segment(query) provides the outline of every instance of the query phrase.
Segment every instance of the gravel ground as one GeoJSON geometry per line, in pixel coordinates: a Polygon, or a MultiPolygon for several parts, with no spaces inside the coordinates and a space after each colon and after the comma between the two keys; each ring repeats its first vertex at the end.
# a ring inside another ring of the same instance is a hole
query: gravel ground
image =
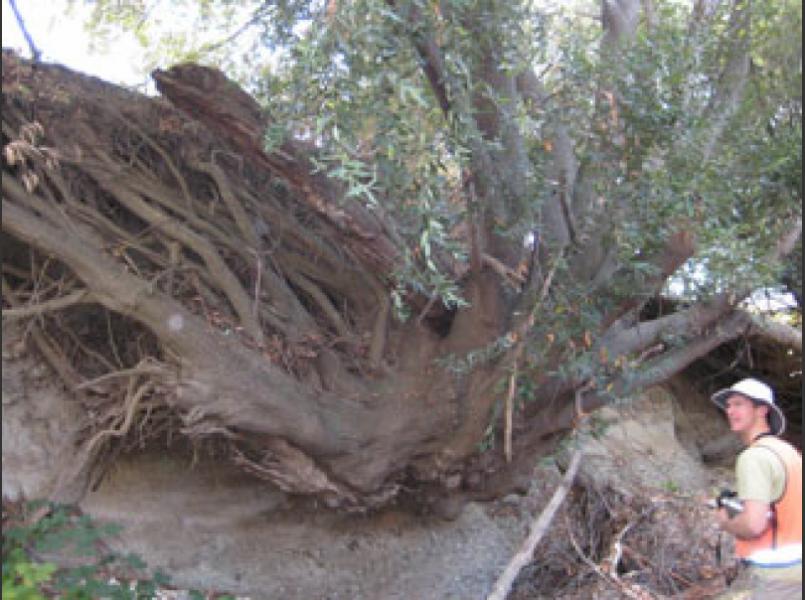
{"type": "Polygon", "coordinates": [[[177,588],[224,591],[254,600],[281,598],[285,600],[393,600],[397,599],[458,600],[484,598],[527,532],[530,510],[543,504],[535,497],[512,497],[493,505],[468,504],[457,520],[445,521],[391,509],[369,516],[349,516],[299,510],[275,491],[212,464],[198,464],[192,471],[168,458],[154,456],[120,464],[98,491],[89,496],[81,507],[96,518],[116,522],[124,527],[119,539],[113,542],[117,550],[137,553],[151,566],[166,570],[177,588]]]}

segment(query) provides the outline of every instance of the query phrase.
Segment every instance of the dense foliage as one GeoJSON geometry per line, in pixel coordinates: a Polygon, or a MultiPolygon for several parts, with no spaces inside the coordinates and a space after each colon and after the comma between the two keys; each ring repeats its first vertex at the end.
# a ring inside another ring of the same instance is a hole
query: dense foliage
{"type": "Polygon", "coordinates": [[[144,69],[188,59],[221,66],[260,98],[273,121],[266,133],[266,146],[275,147],[288,136],[313,140],[320,149],[318,167],[349,185],[346,198],[392,214],[406,242],[407,259],[397,277],[453,302],[460,301],[452,278],[429,258],[440,251],[466,257],[466,247],[452,233],[472,205],[460,198],[461,173],[471,168],[475,144],[482,144],[492,156],[505,156],[505,134],[486,137],[477,124],[487,103],[502,111],[522,136],[529,162],[517,165],[525,183],[497,202],[515,206],[498,226],[505,235],[528,240],[539,233],[539,208],[555,191],[552,168],[556,123],[562,123],[575,143],[574,156],[599,199],[612,207],[609,232],[620,259],[630,264],[637,277],[652,267],[640,259],[662,245],[681,219],[689,219],[700,238],[700,253],[686,271],[689,294],[707,293],[751,280],[756,288],[775,282],[763,255],[780,235],[782,224],[797,212],[801,196],[801,5],[795,2],[761,3],[659,3],[620,47],[617,60],[600,49],[604,35],[593,3],[578,2],[563,6],[537,3],[415,2],[399,6],[379,0],[349,2],[171,2],[171,13],[162,2],[95,2],[90,29],[98,41],[123,30],[135,32],[148,53],[144,69]],[[491,86],[483,71],[487,67],[516,76],[534,68],[541,76],[545,101],[536,107],[517,102],[491,86]],[[432,91],[415,42],[435,35],[441,51],[445,99],[432,91]],[[749,68],[735,107],[725,98],[724,83],[739,77],[736,64],[745,58],[749,68]],[[415,13],[419,18],[413,25],[405,16],[415,13]],[[724,121],[714,129],[714,114],[724,121]]]}
{"type": "MultiPolygon", "coordinates": [[[[99,524],[70,506],[47,506],[41,502],[31,502],[15,508],[6,523],[5,506],[4,515],[2,553],[3,561],[2,593],[5,598],[21,600],[56,597],[72,600],[88,600],[101,597],[118,600],[134,600],[154,597],[158,588],[167,584],[168,578],[158,570],[151,579],[144,570],[146,565],[138,555],[121,555],[110,550],[104,541],[120,532],[120,528],[110,524],[99,524]],[[120,576],[136,578],[129,582],[120,583],[120,576]],[[71,566],[60,567],[55,563],[60,559],[71,566]]],[[[193,598],[202,597],[197,591],[193,598]]]]}

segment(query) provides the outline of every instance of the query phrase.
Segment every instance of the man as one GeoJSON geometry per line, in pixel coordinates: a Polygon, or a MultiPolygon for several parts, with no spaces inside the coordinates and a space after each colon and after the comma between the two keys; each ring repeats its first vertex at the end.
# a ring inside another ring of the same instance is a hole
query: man
{"type": "Polygon", "coordinates": [[[750,377],[715,393],[710,399],[725,412],[732,431],[739,435],[746,448],[738,455],[735,468],[737,495],[744,509],[732,518],[724,507],[718,510],[716,518],[721,529],[735,537],[736,552],[744,568],[733,583],[724,599],[779,600],[802,599],[802,455],[792,446],[778,437],[785,430],[785,416],[775,403],[771,387],[750,377]]]}

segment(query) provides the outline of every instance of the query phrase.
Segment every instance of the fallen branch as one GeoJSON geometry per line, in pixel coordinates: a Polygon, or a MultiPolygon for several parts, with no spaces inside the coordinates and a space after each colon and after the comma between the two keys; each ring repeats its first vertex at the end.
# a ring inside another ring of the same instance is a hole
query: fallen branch
{"type": "Polygon", "coordinates": [[[512,558],[504,571],[499,577],[491,593],[487,596],[487,600],[504,600],[508,594],[513,583],[522,568],[531,561],[534,549],[546,532],[556,512],[569,491],[579,467],[583,453],[583,449],[580,445],[572,455],[571,460],[562,480],[553,495],[547,506],[532,524],[530,532],[518,551],[512,558]]]}

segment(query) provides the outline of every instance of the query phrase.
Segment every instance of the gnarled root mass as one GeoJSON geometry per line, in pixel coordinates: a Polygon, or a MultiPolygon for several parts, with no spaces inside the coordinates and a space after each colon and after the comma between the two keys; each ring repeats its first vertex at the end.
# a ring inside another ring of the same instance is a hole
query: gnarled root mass
{"type": "Polygon", "coordinates": [[[319,213],[337,210],[324,200],[326,189],[286,169],[259,164],[165,103],[48,65],[34,64],[3,53],[3,319],[26,320],[28,336],[85,409],[84,439],[75,473],[65,474],[65,485],[97,468],[100,455],[172,436],[225,439],[237,464],[261,464],[260,473],[292,492],[323,491],[353,505],[361,504],[347,486],[335,483],[304,454],[337,457],[368,441],[359,431],[379,418],[346,395],[362,396],[365,390],[356,383],[375,366],[367,359],[373,340],[361,334],[375,325],[380,280],[362,264],[344,240],[358,231],[354,218],[341,214],[341,230],[319,213]]]}

